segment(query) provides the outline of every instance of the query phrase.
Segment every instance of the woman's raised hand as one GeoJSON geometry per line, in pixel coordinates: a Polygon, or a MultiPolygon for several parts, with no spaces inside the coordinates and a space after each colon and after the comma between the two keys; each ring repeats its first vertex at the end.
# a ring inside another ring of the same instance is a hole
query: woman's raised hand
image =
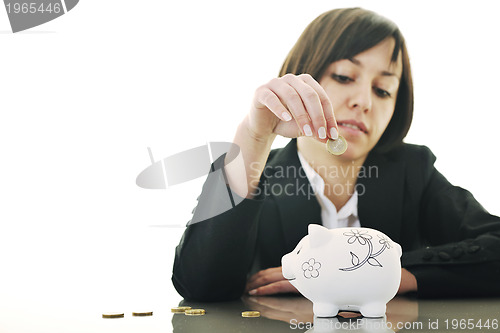
{"type": "Polygon", "coordinates": [[[243,197],[251,198],[255,194],[273,142],[276,136],[279,135],[290,138],[295,138],[303,135],[312,137],[325,143],[328,138],[336,139],[338,135],[338,127],[334,116],[332,104],[327,94],[318,82],[311,76],[307,74],[296,75],[287,74],[282,77],[273,79],[256,90],[250,111],[238,127],[233,141],[239,148],[240,153],[233,162],[225,165],[226,174],[231,189],[243,197]]]}
{"type": "Polygon", "coordinates": [[[287,74],[279,78],[275,78],[257,89],[254,96],[252,107],[247,119],[247,127],[255,138],[265,140],[274,134],[292,138],[304,135],[315,138],[324,142],[329,138],[337,139],[338,135],[338,129],[330,99],[319,83],[310,74],[303,74],[297,75],[287,74]]]}

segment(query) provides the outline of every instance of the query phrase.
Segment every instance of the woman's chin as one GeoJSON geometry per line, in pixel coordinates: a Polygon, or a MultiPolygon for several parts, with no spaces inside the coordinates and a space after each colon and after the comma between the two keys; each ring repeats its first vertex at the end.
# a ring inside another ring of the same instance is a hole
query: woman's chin
{"type": "Polygon", "coordinates": [[[367,154],[366,152],[362,151],[362,149],[356,145],[348,142],[348,147],[346,151],[341,155],[337,156],[339,159],[344,160],[348,162],[356,161],[362,159],[364,160],[366,158],[367,154]]]}

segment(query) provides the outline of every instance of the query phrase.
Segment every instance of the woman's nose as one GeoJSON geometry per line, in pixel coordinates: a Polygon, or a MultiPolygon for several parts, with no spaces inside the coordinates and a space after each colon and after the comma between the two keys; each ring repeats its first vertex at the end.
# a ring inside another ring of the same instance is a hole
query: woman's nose
{"type": "Polygon", "coordinates": [[[354,110],[358,110],[362,112],[367,112],[371,110],[372,106],[372,89],[371,84],[365,83],[360,83],[355,86],[353,86],[352,90],[352,94],[350,98],[349,103],[350,108],[354,110]]]}

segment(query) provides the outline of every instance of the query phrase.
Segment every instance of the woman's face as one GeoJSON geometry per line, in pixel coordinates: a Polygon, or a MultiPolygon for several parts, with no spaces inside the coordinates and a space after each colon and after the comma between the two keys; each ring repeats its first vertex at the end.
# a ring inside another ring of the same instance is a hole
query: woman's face
{"type": "Polygon", "coordinates": [[[396,62],[390,63],[395,43],[393,38],[387,38],[374,47],[356,55],[350,59],[345,59],[334,62],[328,67],[319,82],[328,95],[332,103],[340,134],[345,137],[348,142],[348,149],[341,157],[351,160],[356,160],[360,158],[365,158],[378,141],[388,125],[394,111],[402,70],[401,53],[396,62]]]}

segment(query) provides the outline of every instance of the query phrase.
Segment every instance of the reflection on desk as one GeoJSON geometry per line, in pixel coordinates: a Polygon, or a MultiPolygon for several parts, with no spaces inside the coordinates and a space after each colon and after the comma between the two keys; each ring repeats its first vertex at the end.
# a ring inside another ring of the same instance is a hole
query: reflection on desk
{"type": "Polygon", "coordinates": [[[382,318],[364,318],[359,313],[341,312],[337,317],[329,318],[320,318],[314,317],[311,302],[303,297],[295,296],[278,296],[244,297],[237,301],[216,303],[205,303],[182,301],[179,306],[190,306],[194,308],[202,308],[206,310],[206,315],[198,317],[186,316],[182,314],[175,314],[172,319],[173,331],[177,333],[186,332],[257,332],[261,333],[272,332],[323,332],[399,332],[406,331],[433,332],[465,329],[469,331],[498,331],[498,321],[500,317],[497,312],[500,307],[500,299],[460,299],[438,300],[420,300],[415,298],[399,296],[388,302],[386,316],[382,318]],[[261,318],[243,318],[240,313],[249,310],[256,310],[261,312],[261,318]],[[489,328],[480,326],[488,323],[489,328]]]}

